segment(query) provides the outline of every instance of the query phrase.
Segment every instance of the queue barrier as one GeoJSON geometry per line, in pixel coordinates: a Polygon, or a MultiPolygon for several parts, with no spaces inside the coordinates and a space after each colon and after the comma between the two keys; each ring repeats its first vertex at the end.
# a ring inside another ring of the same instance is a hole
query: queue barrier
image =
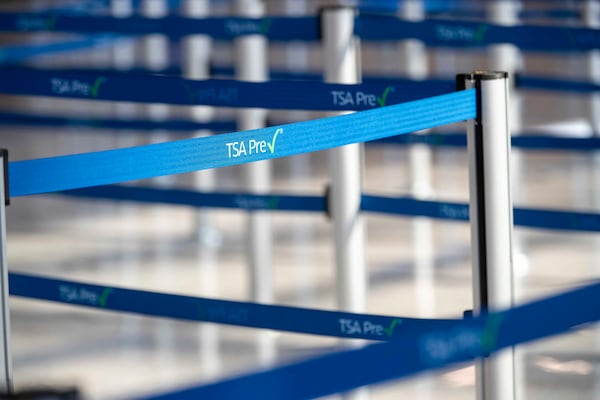
{"type": "Polygon", "coordinates": [[[229,134],[128,148],[65,156],[11,162],[9,168],[10,197],[14,197],[114,183],[239,164],[310,152],[361,141],[374,140],[386,136],[402,134],[470,119],[475,115],[474,89],[457,92],[352,114],[229,134]],[[334,136],[326,132],[335,132],[334,136]]]}
{"type": "MultiPolygon", "coordinates": [[[[318,41],[321,37],[319,18],[315,17],[219,18],[212,17],[199,19],[176,16],[168,16],[161,18],[146,18],[137,16],[122,18],[98,16],[65,15],[57,13],[6,13],[0,13],[0,30],[7,32],[62,32],[95,33],[103,32],[134,35],[158,33],[173,38],[180,38],[187,35],[198,34],[206,35],[218,40],[231,40],[241,36],[252,35],[263,35],[270,41],[318,41]]],[[[543,26],[505,26],[487,23],[467,21],[445,20],[406,21],[396,16],[361,14],[356,17],[355,34],[362,39],[368,41],[393,41],[409,39],[418,39],[431,46],[475,48],[497,44],[510,43],[526,51],[589,51],[600,47],[600,34],[598,30],[586,28],[543,26]]]]}
{"type": "Polygon", "coordinates": [[[498,312],[484,314],[468,319],[453,322],[450,326],[403,333],[401,340],[380,344],[372,344],[359,349],[328,354],[266,370],[239,376],[208,384],[183,388],[174,391],[144,396],[139,399],[158,400],[182,400],[204,398],[235,399],[244,398],[250,393],[259,393],[262,399],[274,400],[283,398],[290,399],[316,398],[353,389],[361,386],[410,377],[422,372],[439,370],[449,366],[488,356],[502,349],[576,329],[600,320],[600,308],[595,304],[590,304],[589,299],[600,295],[600,283],[594,283],[573,290],[498,312]]]}
{"type": "MultiPolygon", "coordinates": [[[[90,176],[84,177],[80,176],[72,180],[63,180],[59,183],[55,182],[55,186],[49,185],[40,192],[34,191],[28,191],[39,182],[27,188],[19,187],[14,191],[17,196],[44,192],[48,192],[56,190],[61,190],[60,188],[78,187],[83,182],[92,182],[91,185],[100,184],[97,182],[108,182],[112,181],[116,182],[130,179],[139,179],[140,169],[133,168],[129,165],[126,167],[131,169],[126,173],[119,176],[112,171],[104,170],[100,171],[100,176],[90,176]]],[[[466,42],[459,45],[469,47],[495,43],[494,36],[498,31],[492,26],[479,24],[474,30],[469,31],[470,28],[463,24],[457,27],[461,33],[458,37],[454,37],[450,39],[459,39],[466,42]],[[476,36],[470,36],[472,32],[476,36]]],[[[274,127],[277,128],[271,132],[271,137],[255,139],[246,137],[239,141],[237,147],[233,142],[225,143],[228,153],[229,158],[236,158],[246,153],[242,154],[239,143],[248,143],[252,140],[256,142],[264,143],[263,149],[266,145],[265,154],[268,150],[273,155],[277,136],[284,133],[281,127],[274,127]]],[[[569,38],[571,46],[566,47],[563,42],[558,42],[562,45],[561,49],[574,50],[587,50],[586,46],[596,39],[590,36],[584,36],[590,32],[575,32],[571,31],[569,38]]],[[[35,160],[36,162],[25,164],[22,162],[12,163],[9,169],[11,182],[15,181],[12,173],[14,165],[17,165],[17,176],[26,176],[33,177],[32,171],[39,167],[46,168],[50,165],[42,160],[35,160]],[[24,168],[19,170],[20,166],[24,168]]],[[[206,168],[211,168],[211,166],[205,166],[198,168],[198,165],[194,165],[186,161],[185,165],[175,165],[163,159],[159,159],[159,166],[162,170],[161,174],[167,174],[184,172],[191,170],[206,168]]],[[[248,24],[249,28],[247,32],[241,32],[242,28],[232,36],[230,31],[230,38],[237,37],[236,35],[243,35],[256,33],[265,34],[268,38],[272,32],[270,31],[273,20],[263,22],[267,19],[262,19],[259,25],[248,24]]],[[[76,156],[68,159],[63,159],[60,168],[76,168],[80,167],[87,161],[95,159],[91,156],[88,160],[80,159],[76,156]]],[[[98,92],[100,85],[104,83],[104,79],[96,80],[102,77],[98,77],[91,85],[88,85],[88,92],[92,95],[98,92]]],[[[438,26],[434,29],[437,29],[435,33],[438,37],[432,41],[432,43],[441,38],[447,41],[448,37],[443,37],[447,32],[448,25],[441,26],[443,27],[438,26]]],[[[496,350],[491,346],[486,345],[481,347],[483,350],[480,355],[486,355],[493,350],[496,350]]],[[[525,49],[539,50],[538,43],[530,43],[525,45],[525,49]]],[[[369,25],[362,23],[357,18],[357,32],[369,25]]],[[[63,87],[68,87],[67,92],[73,87],[78,87],[78,83],[70,82],[63,87]]],[[[125,153],[118,154],[112,153],[118,159],[124,162],[125,153]]],[[[46,26],[42,29],[54,28],[58,21],[57,17],[51,23],[52,26],[46,26]]],[[[233,382],[228,382],[226,385],[229,391],[236,387],[233,382]]],[[[492,317],[493,326],[499,325],[496,318],[492,317]]],[[[374,97],[376,101],[384,98],[383,95],[374,97]]],[[[11,195],[15,184],[11,183],[11,195]]],[[[175,148],[170,148],[169,151],[175,151],[175,148]]],[[[484,328],[483,337],[487,334],[484,328]]],[[[424,29],[429,29],[429,27],[420,27],[424,29]]],[[[357,385],[356,381],[350,385],[357,385]]],[[[236,26],[233,23],[229,28],[236,26]]],[[[379,104],[380,107],[388,104],[379,104]]],[[[218,162],[214,167],[219,167],[218,162]]],[[[57,82],[57,88],[61,83],[57,82]]],[[[547,34],[544,39],[548,40],[547,34]]],[[[502,43],[507,42],[503,39],[502,43]]],[[[267,159],[272,157],[258,159],[267,159]]],[[[22,24],[27,25],[23,21],[22,24]]],[[[49,176],[43,177],[47,179],[49,176]]],[[[428,30],[427,34],[431,33],[428,30]]],[[[126,156],[131,156],[131,153],[126,156]]]]}
{"type": "Polygon", "coordinates": [[[146,119],[122,119],[88,118],[89,119],[70,117],[46,116],[9,112],[0,112],[0,124],[13,126],[18,125],[42,127],[83,127],[103,129],[140,130],[150,131],[155,130],[184,131],[207,130],[214,132],[231,132],[236,130],[237,126],[236,121],[224,120],[217,120],[206,122],[199,122],[187,120],[179,120],[171,119],[163,121],[157,121],[146,119]]]}
{"type": "MultiPolygon", "coordinates": [[[[220,121],[200,122],[185,120],[173,120],[159,121],[136,119],[87,119],[50,116],[44,116],[16,113],[0,112],[0,124],[5,125],[48,127],[82,127],[106,129],[141,130],[145,131],[158,130],[165,130],[181,132],[200,130],[207,130],[217,133],[231,132],[236,130],[236,122],[224,120],[220,121]]],[[[515,133],[511,138],[511,147],[527,150],[538,150],[590,152],[600,150],[600,137],[566,137],[567,131],[564,136],[558,135],[549,135],[529,131],[515,133]]],[[[434,147],[465,148],[467,143],[465,132],[434,132],[423,135],[413,133],[378,139],[368,143],[379,144],[406,145],[423,144],[434,147]]],[[[72,131],[78,134],[83,131],[72,131]]]]}
{"type": "MultiPolygon", "coordinates": [[[[159,204],[185,206],[197,208],[222,208],[255,211],[318,212],[328,213],[329,200],[327,196],[309,195],[293,195],[280,193],[260,194],[237,192],[202,192],[180,189],[168,189],[138,186],[116,185],[106,185],[65,191],[59,194],[71,197],[99,200],[128,201],[140,204],[159,204]]],[[[469,221],[469,205],[465,203],[422,200],[409,197],[394,197],[363,194],[361,204],[361,210],[366,212],[405,216],[419,216],[448,221],[469,221]]],[[[521,227],[580,232],[600,232],[600,214],[593,213],[514,207],[514,224],[521,227]]]]}
{"type": "Polygon", "coordinates": [[[433,96],[454,91],[456,83],[448,81],[421,82],[415,81],[402,81],[395,84],[377,83],[356,85],[298,81],[249,82],[223,79],[193,80],[170,76],[158,76],[114,73],[98,75],[92,72],[39,70],[6,67],[1,69],[0,93],[8,94],[44,96],[81,99],[173,104],[180,105],[200,105],[224,107],[256,107],[274,109],[294,109],[328,111],[366,110],[433,96]]]}
{"type": "Polygon", "coordinates": [[[433,327],[444,327],[455,321],[450,319],[428,319],[353,313],[310,309],[303,308],[203,298],[137,290],[72,281],[18,273],[9,273],[10,295],[111,311],[133,313],[141,315],[197,322],[207,322],[246,327],[351,339],[361,339],[379,341],[391,341],[401,337],[401,333],[433,327]],[[360,325],[361,329],[348,329],[348,325],[360,325]]]}
{"type": "MultiPolygon", "coordinates": [[[[475,118],[475,89],[467,89],[453,93],[347,115],[224,135],[84,154],[12,162],[8,164],[10,196],[14,197],[86,187],[221,166],[232,165],[312,151],[359,141],[365,141],[475,118]],[[251,140],[263,143],[264,152],[234,155],[246,142],[249,149],[251,140]],[[336,132],[335,136],[326,133],[336,132]]],[[[139,312],[133,305],[148,303],[154,294],[135,292],[135,296],[141,300],[131,300],[134,293],[125,289],[101,287],[87,284],[11,274],[11,281],[16,282],[13,293],[88,306],[107,307],[119,298],[117,309],[139,312]],[[34,295],[25,288],[37,287],[34,295]]],[[[450,321],[454,327],[444,327],[442,331],[425,329],[425,338],[438,338],[441,333],[453,343],[455,334],[464,339],[464,329],[469,332],[473,341],[468,347],[441,359],[417,359],[416,363],[400,363],[401,367],[386,370],[387,377],[405,376],[426,368],[432,368],[486,354],[517,341],[489,343],[489,325],[500,332],[499,318],[503,320],[505,315],[518,315],[522,309],[518,308],[501,314],[482,315],[463,322],[450,321]]],[[[380,347],[368,347],[364,349],[325,357],[328,369],[332,363],[348,363],[346,357],[365,357],[370,361],[382,355],[380,347]]],[[[326,390],[340,390],[382,380],[379,374],[363,372],[361,379],[343,383],[339,382],[326,390]]],[[[225,390],[224,398],[238,387],[234,380],[225,383],[192,390],[193,394],[225,390]]],[[[400,346],[404,352],[406,346],[413,348],[414,341],[421,343],[423,335],[411,331],[404,334],[400,346]]],[[[177,299],[189,305],[198,318],[212,313],[198,308],[198,299],[177,299]]],[[[239,322],[244,313],[214,311],[212,315],[218,315],[231,323],[239,322]]],[[[393,331],[400,322],[398,317],[389,317],[380,324],[384,333],[393,331]]],[[[275,370],[256,377],[240,378],[245,382],[264,381],[265,377],[280,379],[280,370],[275,370]]],[[[550,333],[558,333],[574,322],[571,318],[566,325],[562,320],[559,328],[553,327],[550,333]]],[[[340,323],[340,317],[337,313],[330,325],[339,331],[344,324],[340,323]]],[[[529,330],[525,334],[528,339],[549,333],[529,330]]],[[[307,362],[311,367],[307,369],[322,368],[322,359],[307,362]]],[[[155,301],[167,305],[165,294],[156,294],[155,301]]],[[[293,372],[296,377],[302,376],[306,363],[289,368],[301,368],[299,373],[293,372]]],[[[152,307],[155,313],[167,314],[168,308],[152,307]]],[[[310,386],[311,393],[325,393],[323,388],[310,386]]],[[[367,197],[367,204],[382,200],[367,197]]],[[[454,217],[465,218],[464,209],[454,217]]],[[[191,319],[183,311],[177,317],[191,319]]],[[[374,208],[379,211],[386,208],[378,204],[374,208]]],[[[201,304],[215,304],[204,298],[201,304]]],[[[281,329],[307,329],[287,326],[281,329]]],[[[178,306],[176,310],[183,310],[187,307],[178,306]]],[[[415,321],[416,327],[424,321],[415,321]]],[[[177,397],[186,395],[178,392],[177,397]]],[[[306,392],[300,392],[302,398],[306,392]]]]}

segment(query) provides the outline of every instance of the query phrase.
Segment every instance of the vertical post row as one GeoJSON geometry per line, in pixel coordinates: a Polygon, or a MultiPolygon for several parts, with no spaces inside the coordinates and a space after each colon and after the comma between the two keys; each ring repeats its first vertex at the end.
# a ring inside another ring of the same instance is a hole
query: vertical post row
{"type": "MultiPolygon", "coordinates": [[[[263,211],[249,212],[246,231],[247,239],[247,254],[250,272],[251,286],[251,300],[260,303],[273,303],[272,266],[272,235],[271,220],[269,214],[263,211]]],[[[262,82],[268,80],[267,51],[267,42],[265,37],[260,35],[245,35],[234,40],[234,49],[236,78],[241,81],[262,82]]],[[[245,174],[244,180],[250,193],[265,194],[270,191],[271,183],[271,165],[269,161],[261,161],[248,164],[242,167],[245,174]]],[[[253,108],[239,110],[237,121],[239,131],[261,128],[265,126],[266,118],[266,110],[253,108]]],[[[235,7],[235,14],[242,17],[261,18],[265,13],[265,6],[261,0],[236,0],[235,7]]],[[[259,358],[263,364],[268,364],[275,358],[275,347],[268,335],[260,335],[259,340],[259,358]]]]}
{"type": "MultiPolygon", "coordinates": [[[[434,271],[433,258],[434,254],[433,241],[433,222],[430,218],[416,217],[412,221],[413,237],[413,249],[414,269],[417,299],[417,309],[420,317],[432,317],[435,310],[435,292],[433,287],[434,271]]],[[[418,199],[430,198],[433,194],[432,175],[432,151],[430,146],[422,144],[412,144],[409,151],[411,182],[411,194],[418,199]]],[[[401,57],[400,66],[404,77],[415,80],[422,80],[426,78],[429,72],[427,50],[424,42],[414,39],[401,41],[398,49],[401,57]]],[[[421,21],[425,19],[425,6],[423,0],[403,0],[400,5],[400,16],[404,19],[410,21],[421,21]]],[[[426,130],[418,132],[422,134],[426,133],[426,130]]]]}
{"type": "MultiPolygon", "coordinates": [[[[196,221],[193,232],[199,241],[198,254],[197,276],[200,296],[219,298],[219,275],[217,266],[218,248],[222,241],[221,234],[215,225],[212,216],[214,212],[202,210],[193,210],[196,221]]],[[[212,39],[206,35],[189,35],[181,39],[182,75],[188,79],[201,80],[210,78],[210,61],[212,45],[212,39]]],[[[202,377],[208,379],[214,379],[221,370],[222,362],[220,355],[220,326],[216,324],[201,324],[198,328],[199,354],[199,363],[202,367],[202,377]]],[[[183,0],[180,4],[182,14],[188,18],[204,18],[210,16],[210,0],[183,0]]],[[[215,187],[217,171],[212,169],[193,172],[194,187],[201,191],[213,191],[215,187]]],[[[214,108],[207,106],[190,106],[187,113],[192,121],[205,122],[213,118],[214,108]]],[[[210,131],[200,130],[192,133],[192,137],[202,137],[210,135],[210,131]]]]}
{"type": "MultiPolygon", "coordinates": [[[[463,80],[467,88],[475,87],[477,91],[477,118],[468,124],[467,136],[469,159],[471,236],[473,267],[474,311],[478,313],[512,307],[513,303],[512,248],[512,235],[513,221],[510,185],[510,137],[508,115],[508,74],[504,72],[476,72],[472,74],[460,76],[458,80],[463,80]]],[[[495,354],[476,363],[477,400],[506,400],[515,398],[514,352],[511,348],[495,354]]]]}
{"type": "MultiPolygon", "coordinates": [[[[330,149],[329,154],[331,184],[330,188],[329,207],[332,220],[335,251],[337,304],[341,311],[364,313],[366,301],[367,279],[365,266],[364,245],[364,226],[360,208],[362,189],[362,160],[363,144],[358,143],[330,149]]],[[[358,46],[358,40],[354,35],[355,10],[347,7],[324,7],[321,16],[321,31],[323,43],[324,77],[326,82],[331,83],[354,84],[359,83],[360,77],[358,46]]],[[[345,394],[344,398],[357,400],[369,398],[365,388],[345,394]]]]}
{"type": "MultiPolygon", "coordinates": [[[[210,75],[211,38],[206,35],[190,35],[182,38],[182,73],[185,78],[195,80],[208,79],[210,75]]],[[[195,211],[196,219],[196,233],[200,242],[205,245],[216,247],[221,241],[220,233],[214,228],[211,217],[212,213],[206,210],[195,211]]],[[[181,11],[184,16],[190,18],[203,18],[209,16],[209,0],[184,0],[181,4],[181,11]]],[[[196,171],[194,175],[194,187],[201,191],[211,191],[215,190],[216,171],[211,169],[196,171]]],[[[192,106],[188,108],[190,117],[193,121],[206,122],[214,116],[213,108],[208,106],[192,106]]],[[[202,137],[212,134],[208,131],[201,130],[193,133],[192,137],[202,137]]]]}
{"type": "Polygon", "coordinates": [[[4,149],[0,149],[0,253],[0,296],[1,301],[0,310],[0,353],[0,393],[7,393],[12,392],[12,358],[10,348],[10,319],[8,299],[9,294],[8,279],[8,271],[6,255],[6,214],[5,210],[8,203],[8,152],[4,149]]]}
{"type": "MultiPolygon", "coordinates": [[[[362,217],[360,214],[362,165],[362,144],[352,144],[335,148],[330,151],[330,165],[331,187],[329,203],[334,232],[337,281],[337,297],[338,305],[341,310],[352,312],[364,312],[366,298],[366,277],[364,255],[364,230],[362,217]]],[[[321,18],[325,69],[325,82],[332,83],[355,84],[359,81],[357,41],[353,33],[355,12],[352,8],[333,7],[323,9],[321,18]]]]}
{"type": "MultiPolygon", "coordinates": [[[[593,201],[593,206],[597,213],[600,209],[600,152],[596,151],[592,156],[591,176],[593,201]]],[[[600,3],[596,0],[587,0],[582,4],[583,10],[584,25],[589,28],[600,29],[600,3]]],[[[600,93],[591,93],[589,103],[589,119],[594,137],[600,137],[600,93]]],[[[600,83],[600,49],[593,49],[587,56],[587,68],[591,82],[600,83]]],[[[594,240],[594,245],[595,251],[593,255],[592,274],[596,277],[600,276],[600,238],[596,236],[594,240]]],[[[598,351],[600,348],[600,328],[596,324],[594,345],[593,350],[598,351]]],[[[596,372],[595,389],[595,399],[600,399],[600,372],[596,372]]]]}
{"type": "MultiPolygon", "coordinates": [[[[489,70],[506,71],[509,75],[509,88],[511,92],[509,103],[509,124],[512,132],[520,132],[522,128],[523,101],[521,95],[515,89],[515,76],[521,70],[522,62],[520,50],[514,44],[499,44],[490,47],[490,61],[488,66],[489,70]]],[[[494,24],[506,26],[514,26],[519,24],[519,15],[522,8],[521,0],[494,0],[486,3],[489,21],[494,24]]],[[[514,280],[513,301],[517,299],[522,291],[522,277],[526,275],[529,269],[529,260],[527,256],[527,249],[526,232],[518,231],[513,233],[514,280]]],[[[512,190],[511,194],[514,202],[524,201],[525,187],[523,183],[526,167],[524,154],[520,149],[512,150],[511,167],[512,190]]],[[[524,397],[526,367],[523,352],[520,348],[515,350],[515,396],[519,399],[524,397]]]]}

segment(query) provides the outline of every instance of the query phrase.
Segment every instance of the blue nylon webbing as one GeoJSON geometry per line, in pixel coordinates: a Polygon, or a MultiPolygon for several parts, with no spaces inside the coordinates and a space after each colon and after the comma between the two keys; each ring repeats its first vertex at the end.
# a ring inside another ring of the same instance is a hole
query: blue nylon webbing
{"type": "MultiPolygon", "coordinates": [[[[231,40],[242,35],[255,34],[265,35],[271,41],[289,41],[293,40],[316,41],[320,39],[319,19],[315,17],[222,18],[194,19],[176,16],[170,16],[156,19],[140,17],[119,18],[91,16],[60,15],[56,13],[0,13],[0,30],[6,31],[29,32],[36,31],[94,33],[105,32],[136,35],[158,33],[176,38],[191,34],[205,34],[217,39],[231,40]]],[[[364,40],[400,40],[412,38],[421,40],[431,46],[475,47],[501,43],[511,43],[523,50],[546,51],[584,51],[596,49],[600,46],[600,33],[596,29],[543,26],[504,26],[466,21],[444,20],[431,20],[419,22],[408,22],[397,17],[386,15],[358,15],[355,33],[364,40]]]]}
{"type": "Polygon", "coordinates": [[[64,41],[48,43],[29,43],[22,45],[6,46],[0,47],[0,63],[3,64],[18,62],[37,56],[90,48],[102,45],[106,45],[114,43],[118,38],[107,35],[96,35],[96,36],[79,39],[75,39],[64,41]]]}
{"type": "MultiPolygon", "coordinates": [[[[250,210],[325,212],[327,200],[324,196],[309,196],[277,194],[259,195],[247,193],[227,193],[221,192],[205,193],[179,189],[167,189],[133,186],[107,185],[61,192],[61,194],[73,197],[108,200],[133,201],[141,203],[178,205],[196,207],[227,208],[250,210]]],[[[437,219],[457,221],[469,221],[469,205],[464,203],[421,200],[408,197],[387,197],[362,194],[361,211],[407,216],[422,216],[437,219]]],[[[544,229],[590,232],[600,232],[600,214],[568,211],[536,209],[514,207],[514,222],[516,226],[544,229]]]]}
{"type": "Polygon", "coordinates": [[[391,41],[409,39],[418,39],[431,46],[470,47],[479,47],[496,44],[507,43],[514,44],[522,50],[537,51],[587,51],[596,49],[600,47],[600,29],[541,26],[504,26],[468,21],[442,20],[430,20],[419,22],[409,22],[394,16],[376,15],[361,15],[357,20],[355,27],[356,34],[364,40],[391,41]]]}
{"type": "MultiPolygon", "coordinates": [[[[469,221],[469,205],[465,203],[418,200],[411,198],[401,198],[363,195],[361,205],[363,211],[410,216],[424,216],[437,219],[464,221],[469,221]]],[[[514,216],[514,225],[522,227],[585,232],[600,232],[600,214],[591,213],[515,207],[513,212],[514,216]]]]}
{"type": "MultiPolygon", "coordinates": [[[[600,137],[579,137],[551,136],[544,134],[523,132],[521,133],[516,133],[511,138],[511,146],[515,148],[531,150],[579,151],[587,152],[600,150],[600,137]]],[[[406,145],[415,144],[425,144],[436,147],[457,147],[462,148],[466,147],[466,134],[458,132],[446,132],[444,133],[429,133],[425,135],[415,134],[404,135],[378,139],[372,143],[376,143],[406,145]]],[[[566,130],[565,135],[569,133],[566,130]]]]}
{"type": "Polygon", "coordinates": [[[435,82],[403,81],[396,84],[382,83],[351,85],[293,81],[245,82],[230,80],[213,79],[198,81],[171,76],[126,74],[116,73],[98,75],[92,72],[81,72],[4,68],[0,72],[0,93],[8,94],[45,96],[97,100],[122,101],[187,105],[205,105],[225,107],[243,107],[332,111],[352,110],[357,111],[371,109],[452,92],[455,90],[455,85],[447,82],[435,82]]]}
{"type": "Polygon", "coordinates": [[[600,92],[600,84],[591,82],[567,80],[565,79],[560,79],[553,77],[548,77],[530,76],[518,74],[515,83],[518,88],[535,89],[542,90],[561,91],[582,93],[586,94],[600,92]]]}
{"type": "Polygon", "coordinates": [[[217,399],[239,399],[258,395],[263,400],[320,398],[327,395],[348,391],[358,387],[411,376],[424,371],[438,370],[447,366],[485,356],[504,348],[565,332],[582,324],[600,320],[600,307],[589,300],[600,297],[600,284],[596,283],[581,288],[506,310],[456,322],[444,328],[433,328],[429,330],[408,332],[396,341],[370,345],[360,349],[327,354],[307,360],[224,380],[214,383],[146,396],[145,399],[160,400],[217,399]]]}
{"type": "Polygon", "coordinates": [[[9,164],[10,195],[14,197],[72,189],[189,172],[198,170],[228,166],[316,151],[353,143],[373,140],[383,137],[406,133],[474,118],[476,113],[474,89],[449,94],[358,113],[249,131],[128,148],[73,155],[13,162],[9,164]]]}
{"type": "Polygon", "coordinates": [[[315,17],[275,17],[255,18],[211,17],[200,19],[170,15],[162,18],[149,18],[138,16],[122,18],[99,16],[68,15],[56,13],[16,13],[2,12],[0,16],[0,31],[9,32],[65,32],[88,33],[115,33],[129,35],[140,35],[158,33],[174,38],[179,38],[186,35],[198,34],[207,35],[215,39],[224,40],[230,40],[245,35],[263,35],[272,41],[290,41],[294,40],[311,41],[316,41],[320,39],[319,19],[315,17]]]}
{"type": "Polygon", "coordinates": [[[322,212],[326,210],[326,200],[324,196],[320,196],[273,194],[263,195],[248,193],[218,192],[206,193],[180,189],[167,189],[135,186],[113,185],[106,185],[66,191],[59,193],[67,196],[92,199],[131,201],[140,203],[163,204],[189,206],[201,208],[228,208],[248,210],[297,211],[322,212]]]}
{"type": "Polygon", "coordinates": [[[130,119],[87,119],[46,116],[4,112],[0,112],[0,124],[5,125],[23,125],[47,127],[48,126],[64,126],[71,127],[80,126],[109,129],[155,130],[186,131],[203,130],[207,130],[219,132],[230,132],[235,130],[237,126],[236,121],[211,121],[206,123],[183,120],[169,120],[161,121],[130,119]]]}
{"type": "Polygon", "coordinates": [[[211,299],[104,286],[16,273],[9,273],[10,295],[107,310],[127,312],[150,316],[171,318],[190,321],[209,322],[240,326],[346,338],[356,338],[381,341],[393,341],[404,332],[446,326],[456,320],[444,319],[423,319],[317,310],[303,308],[211,299]]]}

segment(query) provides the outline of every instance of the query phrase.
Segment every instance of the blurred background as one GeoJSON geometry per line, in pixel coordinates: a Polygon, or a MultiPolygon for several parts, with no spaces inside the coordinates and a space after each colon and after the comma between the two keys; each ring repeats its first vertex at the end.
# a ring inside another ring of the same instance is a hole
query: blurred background
{"type": "MultiPolygon", "coordinates": [[[[213,209],[74,198],[54,194],[15,198],[7,209],[7,257],[10,271],[168,293],[336,310],[336,278],[331,222],[324,214],[301,212],[248,213],[242,210],[213,209]],[[268,228],[256,234],[261,242],[261,261],[271,276],[266,295],[252,292],[248,250],[250,220],[258,215],[268,228]]],[[[338,339],[145,317],[10,297],[12,356],[16,390],[38,387],[77,387],[86,399],[130,398],[215,380],[340,349],[338,339]]],[[[195,35],[176,40],[160,34],[132,37],[45,32],[8,32],[0,26],[0,63],[30,68],[73,69],[182,76],[193,79],[232,78],[255,80],[320,76],[324,68],[321,45],[316,42],[264,43],[263,78],[249,75],[258,52],[243,60],[239,43],[195,35]]],[[[456,318],[472,307],[470,231],[468,223],[364,213],[367,284],[366,313],[431,318],[456,318]]],[[[226,122],[230,132],[242,126],[240,111],[231,109],[1,95],[0,100],[0,138],[12,161],[134,146],[214,134],[204,129],[161,127],[166,121],[226,122]],[[110,126],[106,121],[152,121],[154,126],[110,126]]],[[[508,25],[533,25],[599,28],[600,8],[598,1],[384,1],[344,2],[309,0],[3,0],[0,11],[48,12],[119,17],[183,15],[196,18],[211,16],[316,16],[323,5],[342,4],[356,7],[362,13],[385,13],[409,20],[456,19],[508,25]]],[[[478,48],[429,47],[412,38],[404,41],[361,42],[360,60],[364,78],[454,79],[455,75],[481,69],[499,69],[553,79],[599,83],[600,52],[527,52],[509,44],[478,48]]],[[[363,148],[363,189],[364,193],[446,201],[468,202],[468,168],[466,148],[369,143],[363,148]]],[[[600,276],[600,235],[596,232],[546,230],[516,227],[513,272],[516,304],[572,288],[600,276]]],[[[600,154],[596,151],[513,149],[513,189],[514,206],[600,213],[600,154]]],[[[521,347],[516,368],[520,399],[600,399],[600,332],[594,326],[521,347]]],[[[517,89],[511,92],[513,136],[523,132],[555,137],[589,138],[600,133],[599,94],[517,89]]],[[[475,399],[474,368],[470,363],[436,373],[368,388],[370,399],[475,399]]],[[[323,195],[330,180],[326,151],[270,161],[262,192],[323,195]]],[[[248,191],[248,170],[242,166],[153,179],[135,184],[206,191],[248,191]]],[[[325,113],[300,111],[260,111],[256,118],[264,124],[279,124],[323,117],[325,113]]],[[[439,134],[466,130],[463,124],[432,130],[439,134]]]]}

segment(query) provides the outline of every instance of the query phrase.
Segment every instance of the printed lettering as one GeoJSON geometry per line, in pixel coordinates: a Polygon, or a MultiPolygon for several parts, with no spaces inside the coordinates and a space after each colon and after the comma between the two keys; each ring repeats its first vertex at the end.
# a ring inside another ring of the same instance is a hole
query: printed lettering
{"type": "Polygon", "coordinates": [[[277,139],[279,135],[283,134],[283,128],[277,128],[273,135],[272,139],[269,141],[260,139],[251,139],[226,143],[228,158],[236,158],[242,156],[254,156],[266,154],[275,154],[277,139]]]}

